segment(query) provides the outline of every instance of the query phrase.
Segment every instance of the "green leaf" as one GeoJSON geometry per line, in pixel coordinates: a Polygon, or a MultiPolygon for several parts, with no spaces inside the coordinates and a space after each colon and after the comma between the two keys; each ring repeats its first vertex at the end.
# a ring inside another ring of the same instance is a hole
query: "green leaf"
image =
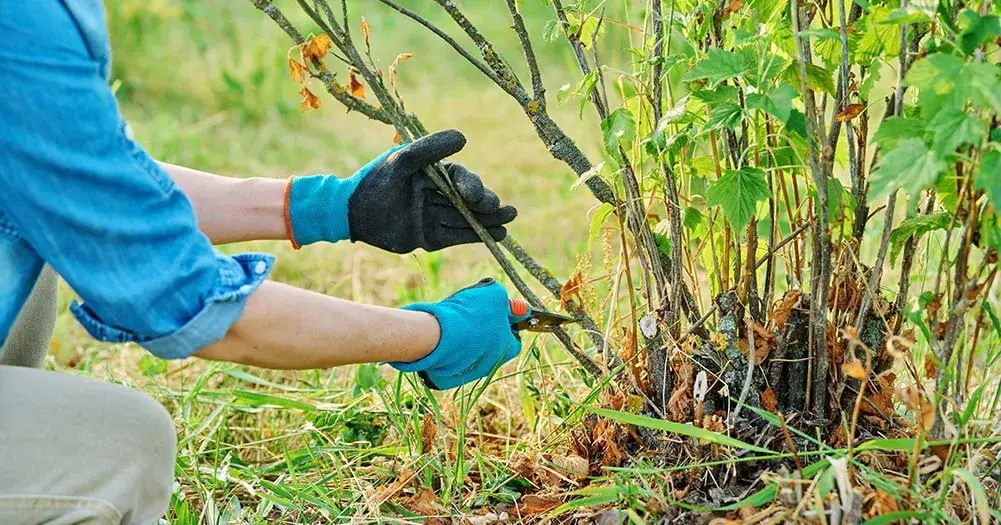
{"type": "Polygon", "coordinates": [[[993,203],[996,211],[1001,214],[1001,152],[992,149],[983,154],[980,167],[980,171],[975,182],[977,189],[986,190],[988,196],[993,203]]]}
{"type": "Polygon", "coordinates": [[[772,115],[785,123],[789,118],[792,111],[792,101],[797,95],[795,89],[787,83],[783,82],[773,89],[763,94],[757,93],[748,94],[746,98],[746,103],[748,108],[762,110],[772,115]]]}
{"type": "Polygon", "coordinates": [[[960,35],[960,49],[967,55],[973,55],[975,50],[985,43],[1001,35],[1001,24],[997,15],[989,15],[981,17],[977,12],[967,8],[962,11],[959,16],[960,24],[967,26],[960,35]]]}
{"type": "Polygon", "coordinates": [[[724,215],[735,231],[740,232],[747,226],[756,210],[757,203],[766,199],[771,195],[766,179],[764,171],[758,168],[750,167],[744,167],[737,170],[728,171],[708,188],[707,199],[708,204],[721,206],[724,215]]]}
{"type": "MultiPolygon", "coordinates": [[[[818,91],[822,91],[827,93],[833,95],[835,90],[834,81],[830,71],[821,66],[814,64],[807,64],[807,84],[809,88],[818,91]]],[[[801,86],[801,77],[799,64],[793,61],[786,69],[783,75],[785,81],[795,86],[801,86]]]]}
{"type": "Polygon", "coordinates": [[[743,56],[729,51],[714,48],[709,51],[707,56],[698,62],[685,76],[683,80],[689,82],[694,80],[705,79],[711,88],[725,80],[737,77],[748,71],[748,65],[743,56]]]}
{"type": "Polygon", "coordinates": [[[700,90],[694,91],[690,94],[697,99],[702,101],[708,104],[713,105],[725,102],[731,102],[737,99],[739,91],[736,86],[731,86],[726,85],[719,86],[714,89],[700,90]]]}
{"type": "Polygon", "coordinates": [[[573,88],[570,83],[566,83],[560,87],[557,93],[557,102],[560,106],[564,105],[569,98],[573,95],[573,88]]]}
{"type": "Polygon", "coordinates": [[[909,6],[898,8],[891,12],[884,18],[875,23],[883,25],[891,24],[896,25],[915,23],[922,22],[926,22],[930,20],[928,13],[917,8],[909,6]]]}
{"type": "Polygon", "coordinates": [[[1001,80],[999,76],[1001,69],[997,65],[985,63],[968,63],[962,70],[956,85],[964,87],[964,93],[968,92],[970,97],[976,103],[992,107],[996,111],[1001,112],[1001,80]]]}
{"type": "Polygon", "coordinates": [[[739,126],[743,117],[743,111],[741,107],[734,102],[724,102],[715,107],[711,111],[710,116],[703,131],[718,129],[723,127],[734,130],[739,126]]]}
{"type": "Polygon", "coordinates": [[[703,222],[704,218],[700,210],[691,206],[687,206],[684,211],[683,222],[686,229],[690,230],[694,230],[703,222]]]}
{"type": "Polygon", "coordinates": [[[769,450],[737,439],[729,436],[690,425],[634,414],[587,406],[586,408],[597,415],[621,423],[673,433],[743,450],[747,450],[767,454],[772,454],[769,450]]]}
{"type": "Polygon", "coordinates": [[[952,90],[958,77],[963,69],[963,62],[961,58],[952,55],[941,53],[935,53],[915,62],[908,71],[905,78],[905,84],[917,87],[923,91],[927,90],[937,94],[946,94],[952,90]]]}
{"type": "Polygon", "coordinates": [[[591,221],[589,231],[589,239],[592,240],[596,239],[598,234],[599,233],[604,222],[615,209],[613,206],[607,203],[602,203],[597,210],[594,211],[591,221]]]}
{"type": "Polygon", "coordinates": [[[967,423],[969,422],[980,403],[986,384],[981,384],[970,396],[963,412],[958,421],[960,428],[965,428],[967,423]]]}
{"type": "Polygon", "coordinates": [[[912,237],[919,239],[927,233],[937,230],[942,230],[948,227],[951,217],[951,213],[946,211],[936,213],[911,217],[904,219],[897,228],[892,231],[889,241],[891,245],[890,258],[891,266],[894,265],[898,255],[904,244],[912,237]]]}
{"type": "Polygon", "coordinates": [[[922,138],[924,133],[924,122],[919,119],[915,119],[896,116],[892,116],[885,120],[878,128],[872,140],[881,148],[888,151],[897,145],[901,140],[922,138]]]}
{"type": "Polygon", "coordinates": [[[963,481],[969,486],[972,493],[976,509],[980,519],[980,523],[991,523],[989,501],[986,492],[978,477],[963,468],[954,468],[951,473],[963,481]]]}
{"type": "Polygon", "coordinates": [[[911,511],[897,511],[881,515],[862,522],[862,525],[891,525],[901,523],[910,523],[912,518],[924,519],[928,516],[927,512],[911,511]]]}
{"type": "Polygon", "coordinates": [[[937,114],[929,124],[930,130],[934,133],[933,146],[937,155],[943,158],[954,153],[959,146],[966,144],[977,144],[982,140],[987,128],[973,115],[959,109],[945,109],[937,114]]]}
{"type": "Polygon", "coordinates": [[[892,150],[881,157],[873,174],[872,185],[870,189],[870,200],[888,193],[894,189],[902,189],[910,195],[915,196],[925,188],[934,184],[941,173],[947,168],[947,164],[941,160],[927,146],[924,141],[917,139],[908,139],[902,141],[892,150]]]}
{"type": "Polygon", "coordinates": [[[620,163],[623,161],[619,149],[620,145],[627,145],[633,141],[635,137],[635,122],[632,114],[627,108],[619,108],[614,111],[603,120],[600,125],[603,134],[604,146],[609,155],[620,163]]]}

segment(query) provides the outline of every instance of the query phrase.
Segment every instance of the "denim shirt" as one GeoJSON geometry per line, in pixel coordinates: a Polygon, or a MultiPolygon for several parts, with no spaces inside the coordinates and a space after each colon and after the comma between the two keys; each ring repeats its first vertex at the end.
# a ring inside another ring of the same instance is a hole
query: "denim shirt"
{"type": "Polygon", "coordinates": [[[0,344],[4,339],[46,261],[62,276],[84,302],[71,304],[72,313],[91,335],[100,340],[114,342],[134,341],[161,358],[182,358],[223,337],[242,312],[247,298],[269,274],[274,256],[262,254],[222,255],[199,230],[191,202],[142,147],[133,141],[107,81],[111,52],[101,0],[4,0],[0,2],[0,272],[0,344]]]}

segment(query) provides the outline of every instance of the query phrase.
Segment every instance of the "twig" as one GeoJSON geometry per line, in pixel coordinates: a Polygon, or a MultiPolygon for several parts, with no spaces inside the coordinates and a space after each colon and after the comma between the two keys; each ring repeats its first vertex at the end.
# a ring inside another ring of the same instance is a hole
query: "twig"
{"type": "Polygon", "coordinates": [[[533,91],[533,99],[544,107],[545,105],[545,88],[541,78],[541,74],[528,32],[515,0],[506,0],[513,22],[513,28],[519,39],[530,74],[533,91]]]}
{"type": "Polygon", "coordinates": [[[383,4],[393,9],[407,17],[417,22],[432,32],[444,41],[471,64],[479,70],[492,81],[499,86],[503,87],[503,83],[496,73],[467,51],[454,39],[442,30],[427,20],[416,13],[390,0],[378,0],[383,4]]]}
{"type": "Polygon", "coordinates": [[[755,366],[755,353],[754,330],[750,323],[744,322],[747,331],[748,343],[748,353],[747,370],[735,410],[731,413],[730,422],[731,424],[736,421],[739,416],[741,410],[744,402],[750,390],[753,380],[753,374],[755,366]]]}
{"type": "MultiPolygon", "coordinates": [[[[335,82],[335,76],[320,63],[316,60],[313,65],[319,69],[320,73],[312,75],[320,80],[329,94],[330,94],[349,110],[355,110],[370,118],[388,124],[392,123],[385,111],[370,104],[359,98],[352,96],[347,88],[335,82]]],[[[270,17],[291,39],[295,44],[300,45],[307,41],[277,7],[272,4],[271,0],[250,0],[254,6],[270,17]]]]}

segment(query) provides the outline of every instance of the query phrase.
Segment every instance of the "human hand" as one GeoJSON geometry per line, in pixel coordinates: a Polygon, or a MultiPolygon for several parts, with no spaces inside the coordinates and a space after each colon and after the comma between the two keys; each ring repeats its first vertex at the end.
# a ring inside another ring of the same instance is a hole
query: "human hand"
{"type": "MultiPolygon", "coordinates": [[[[447,130],[423,137],[412,143],[394,147],[374,159],[349,178],[341,180],[330,174],[294,178],[289,182],[286,207],[293,245],[305,245],[320,241],[334,242],[346,239],[363,242],[395,253],[408,253],[417,248],[433,251],[455,245],[476,242],[480,240],[466,221],[437,188],[435,184],[424,172],[424,168],[460,151],[465,144],[465,138],[458,130],[447,130]]],[[[507,234],[504,224],[513,220],[518,213],[513,206],[501,206],[496,194],[483,186],[480,177],[458,163],[442,162],[464,202],[496,241],[501,241],[507,234]]]]}
{"type": "Polygon", "coordinates": [[[421,377],[431,389],[450,389],[487,376],[491,371],[516,357],[521,351],[521,342],[512,325],[527,318],[531,313],[531,308],[521,316],[513,316],[507,293],[503,286],[492,279],[487,278],[436,303],[421,303],[405,306],[404,309],[431,313],[437,320],[440,327],[440,338],[437,346],[429,355],[413,363],[391,362],[392,366],[404,372],[420,372],[421,377]]]}

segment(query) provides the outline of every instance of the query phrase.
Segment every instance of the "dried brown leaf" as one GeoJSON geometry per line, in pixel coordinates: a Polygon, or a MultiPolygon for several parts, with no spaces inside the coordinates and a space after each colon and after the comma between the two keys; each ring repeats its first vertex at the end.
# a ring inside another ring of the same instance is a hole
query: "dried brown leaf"
{"type": "Polygon", "coordinates": [[[857,117],[866,107],[865,105],[856,103],[854,104],[850,104],[835,117],[836,121],[841,122],[848,122],[857,117]]]}
{"type": "Polygon", "coordinates": [[[302,51],[303,60],[319,60],[323,58],[332,46],[332,41],[326,34],[322,34],[313,38],[303,46],[302,51]]]}
{"type": "Polygon", "coordinates": [[[301,111],[304,112],[311,108],[314,109],[318,109],[321,105],[321,100],[306,87],[303,87],[299,93],[303,98],[300,105],[301,111]]]}
{"type": "Polygon", "coordinates": [[[768,386],[761,394],[761,406],[766,410],[773,413],[777,411],[778,405],[778,401],[776,396],[773,390],[768,386]]]}
{"type": "Polygon", "coordinates": [[[443,509],[439,502],[436,494],[428,487],[422,485],[415,494],[401,503],[404,507],[413,512],[425,516],[434,516],[442,513],[443,509]]]}
{"type": "Polygon", "coordinates": [[[364,36],[365,41],[367,48],[369,45],[371,28],[367,21],[365,17],[361,17],[360,25],[360,29],[364,36]]]}
{"type": "Polygon", "coordinates": [[[851,360],[842,364],[842,370],[846,376],[856,379],[861,380],[867,379],[868,375],[867,371],[863,363],[858,359],[851,360]]]}
{"type": "Polygon", "coordinates": [[[529,494],[522,497],[519,503],[518,510],[521,514],[539,514],[551,510],[562,503],[562,499],[557,496],[542,496],[529,494]]]}
{"type": "Polygon", "coordinates": [[[363,99],[365,98],[365,88],[363,84],[357,79],[355,71],[352,68],[349,72],[350,89],[351,95],[358,98],[363,99]]]}
{"type": "Polygon", "coordinates": [[[560,309],[565,310],[569,302],[575,299],[578,303],[583,304],[583,301],[581,297],[581,288],[584,280],[583,275],[579,272],[577,272],[568,279],[561,288],[560,297],[560,309]]]}
{"type": "Polygon", "coordinates": [[[437,426],[431,413],[426,413],[423,418],[421,424],[422,450],[422,454],[427,454],[431,449],[438,430],[437,426]]]}
{"type": "Polygon", "coordinates": [[[896,389],[896,397],[901,402],[910,410],[914,413],[915,421],[920,427],[927,431],[931,429],[935,420],[935,411],[934,406],[924,393],[922,389],[914,385],[908,385],[904,387],[896,389]]]}
{"type": "Polygon", "coordinates": [[[568,473],[579,478],[583,478],[589,475],[590,469],[589,461],[577,455],[569,455],[565,456],[555,455],[550,460],[564,473],[568,473]]]}
{"type": "Polygon", "coordinates": [[[297,83],[302,83],[305,79],[306,68],[304,65],[293,58],[289,57],[288,61],[290,77],[297,83]]]}
{"type": "Polygon", "coordinates": [[[785,325],[794,308],[800,304],[801,296],[801,292],[797,290],[790,290],[778,304],[773,308],[772,317],[775,321],[776,328],[781,331],[785,325]]]}
{"type": "Polygon", "coordinates": [[[393,66],[397,66],[404,60],[411,59],[414,55],[411,53],[402,53],[397,55],[392,64],[393,66]]]}
{"type": "Polygon", "coordinates": [[[937,377],[938,373],[938,367],[933,356],[930,353],[925,356],[924,365],[925,376],[929,379],[933,379],[937,377]]]}

